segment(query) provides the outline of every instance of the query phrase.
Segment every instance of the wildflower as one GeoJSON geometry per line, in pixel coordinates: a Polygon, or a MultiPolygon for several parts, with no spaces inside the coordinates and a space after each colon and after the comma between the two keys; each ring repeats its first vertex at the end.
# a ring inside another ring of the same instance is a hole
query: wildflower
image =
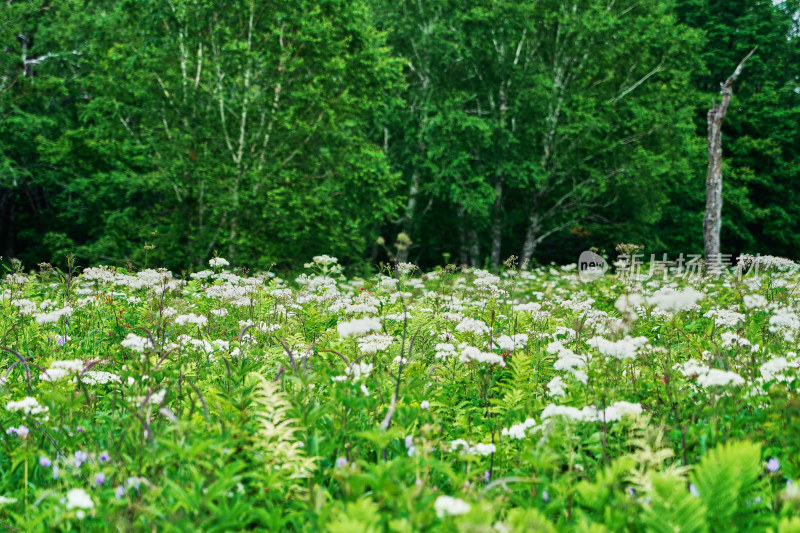
{"type": "Polygon", "coordinates": [[[221,257],[216,257],[209,260],[209,265],[213,268],[229,266],[230,263],[225,259],[221,257]]]}
{"type": "Polygon", "coordinates": [[[348,463],[347,459],[344,457],[338,457],[336,461],[336,467],[340,469],[346,467],[348,463]]]}
{"type": "Polygon", "coordinates": [[[544,490],[542,494],[542,498],[545,503],[547,503],[549,500],[549,494],[547,490],[544,490]]]}
{"type": "Polygon", "coordinates": [[[95,484],[100,485],[101,485],[105,482],[106,478],[105,473],[101,472],[96,475],[95,480],[95,484]]]}
{"type": "Polygon", "coordinates": [[[434,505],[437,515],[440,518],[450,515],[460,515],[469,512],[471,507],[463,500],[444,495],[438,497],[435,502],[434,505]]]}
{"type": "Polygon", "coordinates": [[[120,344],[122,347],[131,349],[132,350],[141,353],[146,349],[153,347],[148,337],[141,337],[130,332],[126,337],[120,344]]]}
{"type": "Polygon", "coordinates": [[[86,453],[82,451],[79,450],[74,453],[74,462],[75,468],[80,468],[83,463],[87,461],[88,457],[86,453]]]}
{"type": "Polygon", "coordinates": [[[668,287],[666,287],[654,293],[651,297],[647,298],[647,303],[655,306],[663,310],[668,311],[673,313],[688,310],[695,306],[696,302],[704,297],[703,293],[691,288],[682,291],[678,291],[668,287]]]}
{"type": "Polygon", "coordinates": [[[526,436],[526,430],[535,425],[535,420],[532,418],[527,418],[525,421],[519,424],[512,425],[510,428],[506,428],[502,429],[501,434],[508,437],[520,440],[526,436]]]}
{"type": "Polygon", "coordinates": [[[66,506],[67,510],[72,510],[73,508],[84,509],[90,509],[94,507],[94,503],[88,493],[82,489],[76,488],[67,492],[66,499],[66,506]]]}
{"type": "Polygon", "coordinates": [[[455,328],[457,332],[465,332],[472,333],[478,335],[484,334],[488,334],[489,328],[483,321],[469,318],[464,318],[455,328]]]}
{"type": "Polygon", "coordinates": [[[125,492],[125,489],[120,485],[116,487],[115,494],[116,499],[120,499],[124,496],[125,492]]]}
{"type": "Polygon", "coordinates": [[[59,478],[59,469],[57,465],[53,465],[52,474],[53,479],[55,480],[59,478]]]}
{"type": "Polygon", "coordinates": [[[697,384],[703,387],[716,386],[739,385],[744,385],[744,379],[735,372],[719,370],[720,369],[710,369],[706,374],[698,377],[697,384]]]}
{"type": "Polygon", "coordinates": [[[459,358],[459,362],[467,363],[472,361],[476,361],[491,364],[497,364],[504,367],[505,363],[502,357],[493,353],[487,352],[483,352],[478,348],[467,346],[463,350],[459,358]]]}
{"type": "Polygon", "coordinates": [[[22,411],[26,414],[31,415],[43,414],[48,412],[49,408],[45,406],[41,406],[35,398],[31,397],[25,397],[24,399],[17,401],[8,401],[5,408],[9,411],[22,411]]]}
{"type": "Polygon", "coordinates": [[[29,430],[26,426],[22,425],[17,428],[16,431],[17,436],[24,439],[25,438],[29,435],[29,430]]]}
{"type": "Polygon", "coordinates": [[[689,486],[689,490],[691,494],[695,497],[699,497],[700,495],[698,490],[694,484],[690,484],[689,486]]]}
{"type": "Polygon", "coordinates": [[[430,404],[429,403],[427,400],[423,400],[420,404],[420,408],[424,410],[430,409],[429,408],[430,404]]]}
{"type": "Polygon", "coordinates": [[[51,466],[52,464],[51,460],[47,457],[43,456],[39,458],[39,465],[46,468],[51,466]]]}
{"type": "Polygon", "coordinates": [[[370,318],[357,319],[347,322],[339,323],[337,329],[340,336],[344,338],[369,332],[379,330],[381,329],[381,324],[379,320],[375,318],[369,317],[370,318]]]}
{"type": "Polygon", "coordinates": [[[780,464],[778,460],[775,458],[771,458],[767,463],[767,469],[771,472],[775,472],[780,468],[780,464]]]}

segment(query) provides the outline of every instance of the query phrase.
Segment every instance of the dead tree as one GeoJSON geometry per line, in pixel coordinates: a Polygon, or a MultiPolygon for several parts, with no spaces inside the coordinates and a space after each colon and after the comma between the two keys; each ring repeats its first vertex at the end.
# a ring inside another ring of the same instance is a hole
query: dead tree
{"type": "Polygon", "coordinates": [[[704,238],[705,256],[708,263],[720,261],[720,245],[722,194],[722,124],[732,97],[732,84],[740,74],[746,61],[753,55],[757,47],[748,53],[738,65],[733,73],[725,82],[720,84],[721,89],[722,101],[710,109],[707,114],[708,134],[708,157],[709,163],[706,184],[706,206],[704,220],[704,238]]]}

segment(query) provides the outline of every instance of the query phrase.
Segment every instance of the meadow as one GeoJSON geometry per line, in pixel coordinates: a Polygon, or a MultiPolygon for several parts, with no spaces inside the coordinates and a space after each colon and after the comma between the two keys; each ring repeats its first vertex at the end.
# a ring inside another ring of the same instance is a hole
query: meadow
{"type": "Polygon", "coordinates": [[[366,278],[348,277],[333,256],[316,256],[297,277],[249,272],[214,256],[206,271],[177,275],[165,270],[99,267],[27,270],[17,262],[5,274],[0,287],[0,523],[2,531],[268,531],[403,532],[652,531],[663,532],[800,531],[800,448],[798,264],[775,257],[750,258],[727,272],[617,271],[584,283],[573,265],[520,269],[510,260],[501,272],[449,266],[423,273],[405,262],[366,278]]]}

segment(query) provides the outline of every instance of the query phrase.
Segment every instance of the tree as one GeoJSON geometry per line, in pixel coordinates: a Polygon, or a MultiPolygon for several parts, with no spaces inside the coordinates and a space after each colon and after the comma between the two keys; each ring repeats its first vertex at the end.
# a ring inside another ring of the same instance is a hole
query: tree
{"type": "Polygon", "coordinates": [[[722,198],[722,124],[732,97],[732,84],[740,74],[746,62],[755,51],[754,48],[739,64],[731,76],[724,82],[720,84],[722,98],[721,102],[710,109],[707,116],[708,128],[708,174],[706,182],[706,206],[704,224],[705,258],[709,261],[720,262],[720,241],[722,198]]]}

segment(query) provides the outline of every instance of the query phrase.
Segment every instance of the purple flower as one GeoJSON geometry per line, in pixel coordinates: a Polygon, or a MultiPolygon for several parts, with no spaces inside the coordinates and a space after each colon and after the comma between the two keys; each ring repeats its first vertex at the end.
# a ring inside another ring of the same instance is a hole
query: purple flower
{"type": "Polygon", "coordinates": [[[408,449],[408,456],[411,457],[413,456],[416,450],[416,447],[412,445],[408,449]]]}
{"type": "Polygon", "coordinates": [[[67,335],[63,336],[59,335],[58,337],[57,335],[57,344],[60,346],[64,346],[69,338],[67,335]]]}
{"type": "Polygon", "coordinates": [[[59,475],[59,469],[57,465],[53,465],[53,471],[52,469],[53,475],[52,473],[53,479],[58,479],[59,475]]]}
{"type": "Polygon", "coordinates": [[[47,457],[43,456],[39,458],[39,463],[41,466],[46,468],[51,466],[52,464],[51,460],[47,457]]]}
{"type": "Polygon", "coordinates": [[[132,487],[137,490],[138,490],[140,485],[140,481],[138,477],[132,476],[134,477],[129,477],[127,480],[127,485],[128,487],[132,487]]]}
{"type": "Polygon", "coordinates": [[[79,433],[83,433],[84,431],[84,430],[81,426],[77,426],[76,429],[77,432],[79,433]]]}
{"type": "Polygon", "coordinates": [[[105,473],[101,472],[97,474],[95,478],[95,482],[97,485],[101,485],[105,482],[106,478],[105,473]]]}
{"type": "Polygon", "coordinates": [[[107,452],[103,452],[98,458],[99,461],[104,463],[109,461],[110,459],[110,457],[108,453],[107,452]]]}
{"type": "Polygon", "coordinates": [[[626,491],[630,497],[634,497],[635,495],[635,490],[631,487],[627,487],[626,491]]]}
{"type": "Polygon", "coordinates": [[[26,438],[29,434],[29,429],[25,426],[19,426],[16,430],[17,435],[22,438],[26,438]]]}
{"type": "Polygon", "coordinates": [[[780,464],[778,460],[775,458],[771,458],[767,463],[767,469],[771,472],[775,472],[780,468],[780,464]]]}
{"type": "Polygon", "coordinates": [[[405,446],[406,448],[410,448],[413,444],[413,437],[411,436],[406,436],[405,439],[405,446]]]}
{"type": "Polygon", "coordinates": [[[490,474],[489,470],[486,470],[484,473],[484,480],[487,484],[490,480],[490,474]]]}
{"type": "Polygon", "coordinates": [[[339,468],[344,468],[348,463],[347,464],[347,459],[344,457],[338,457],[336,461],[336,467],[339,468]]]}
{"type": "Polygon", "coordinates": [[[17,430],[17,429],[13,427],[9,427],[6,431],[7,436],[8,435],[12,435],[16,434],[17,430]]]}
{"type": "Polygon", "coordinates": [[[87,460],[87,456],[85,452],[81,451],[76,451],[74,454],[74,462],[75,468],[80,468],[81,465],[87,460]]]}
{"type": "Polygon", "coordinates": [[[118,486],[117,487],[115,491],[115,495],[117,499],[121,499],[124,496],[125,492],[125,491],[122,485],[118,486]]]}
{"type": "Polygon", "coordinates": [[[545,503],[549,501],[549,494],[547,490],[544,490],[542,494],[542,498],[545,503]]]}
{"type": "Polygon", "coordinates": [[[699,497],[701,495],[700,494],[698,490],[694,484],[690,484],[689,486],[689,490],[691,494],[695,497],[699,497]]]}

